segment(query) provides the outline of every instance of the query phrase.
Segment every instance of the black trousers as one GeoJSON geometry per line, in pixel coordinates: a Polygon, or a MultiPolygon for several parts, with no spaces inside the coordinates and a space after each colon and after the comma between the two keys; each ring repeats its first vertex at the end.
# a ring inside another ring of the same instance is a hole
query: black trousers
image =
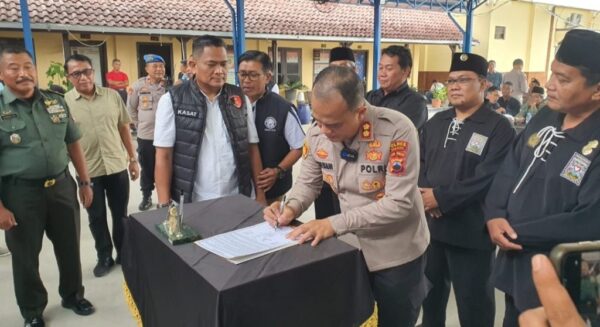
{"type": "Polygon", "coordinates": [[[116,250],[117,256],[119,256],[122,244],[123,236],[124,220],[127,216],[127,209],[129,197],[129,182],[127,169],[124,171],[110,175],[106,175],[92,178],[94,196],[91,206],[87,210],[89,218],[89,227],[94,238],[98,259],[103,259],[108,257],[112,257],[113,243],[116,250]],[[106,201],[111,212],[112,220],[112,243],[111,240],[111,235],[108,228],[107,218],[106,201]]]}
{"type": "Polygon", "coordinates": [[[315,213],[315,219],[323,219],[331,216],[337,214],[341,213],[339,201],[338,197],[335,193],[327,183],[323,182],[323,184],[321,192],[317,198],[314,203],[315,213]]]}
{"type": "Polygon", "coordinates": [[[80,215],[76,183],[67,171],[63,177],[53,186],[44,189],[43,182],[38,184],[24,183],[16,179],[2,178],[2,201],[5,207],[13,213],[18,225],[5,232],[7,245],[12,254],[13,276],[17,303],[24,318],[33,318],[42,314],[47,304],[47,292],[39,275],[39,254],[41,250],[44,232],[52,243],[59,271],[59,294],[64,300],[71,301],[83,298],[84,290],[82,283],[82,279],[80,255],[80,215]]]}
{"type": "Polygon", "coordinates": [[[427,294],[430,285],[424,273],[426,260],[424,255],[414,260],[399,266],[369,273],[370,277],[371,286],[378,309],[378,327],[414,327],[419,315],[421,305],[427,294]]]}
{"type": "Polygon", "coordinates": [[[141,190],[144,197],[151,197],[154,186],[155,155],[155,148],[153,145],[153,140],[146,140],[138,138],[137,140],[138,144],[138,157],[139,163],[141,168],[140,179],[141,190]]]}
{"type": "Polygon", "coordinates": [[[513,297],[505,293],[505,313],[503,321],[503,327],[519,327],[519,325],[518,318],[521,312],[517,309],[514,303],[513,297]]]}
{"type": "Polygon", "coordinates": [[[491,280],[491,272],[494,259],[494,250],[467,249],[432,240],[427,252],[427,266],[425,272],[426,276],[432,282],[433,287],[423,304],[423,327],[445,326],[446,310],[451,284],[453,286],[458,309],[459,319],[461,327],[494,327],[495,307],[494,290],[491,280]]]}

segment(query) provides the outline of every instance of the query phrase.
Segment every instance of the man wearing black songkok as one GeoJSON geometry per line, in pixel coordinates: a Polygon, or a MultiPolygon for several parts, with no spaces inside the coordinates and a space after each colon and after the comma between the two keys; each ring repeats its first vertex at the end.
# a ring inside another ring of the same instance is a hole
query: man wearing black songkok
{"type": "Polygon", "coordinates": [[[494,268],[493,276],[495,287],[505,293],[506,308],[503,326],[518,326],[518,314],[541,305],[533,283],[531,258],[536,254],[548,254],[553,247],[560,243],[575,242],[600,239],[600,188],[597,184],[600,180],[600,128],[600,62],[597,58],[600,48],[600,34],[591,31],[575,29],[566,34],[551,66],[552,74],[547,84],[547,106],[540,110],[519,135],[495,177],[485,202],[485,216],[490,237],[500,248],[494,268]]]}
{"type": "Polygon", "coordinates": [[[424,125],[420,139],[421,160],[419,182],[431,236],[431,242],[426,253],[427,263],[425,274],[434,286],[423,304],[423,327],[445,326],[446,310],[451,284],[454,290],[461,327],[493,327],[495,311],[494,292],[490,279],[495,250],[486,231],[483,213],[483,201],[493,179],[515,136],[515,132],[508,120],[493,110],[490,102],[484,102],[484,93],[486,86],[487,61],[481,56],[457,52],[453,57],[448,83],[449,98],[452,108],[437,114],[424,125]]]}

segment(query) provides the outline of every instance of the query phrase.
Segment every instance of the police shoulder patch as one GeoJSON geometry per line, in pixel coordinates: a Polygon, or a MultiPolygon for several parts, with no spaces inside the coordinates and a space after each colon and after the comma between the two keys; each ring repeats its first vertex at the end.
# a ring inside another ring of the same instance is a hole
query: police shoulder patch
{"type": "Polygon", "coordinates": [[[390,143],[390,151],[388,165],[388,171],[391,175],[400,176],[404,176],[406,173],[406,160],[409,148],[409,142],[401,140],[397,140],[390,143]]]}

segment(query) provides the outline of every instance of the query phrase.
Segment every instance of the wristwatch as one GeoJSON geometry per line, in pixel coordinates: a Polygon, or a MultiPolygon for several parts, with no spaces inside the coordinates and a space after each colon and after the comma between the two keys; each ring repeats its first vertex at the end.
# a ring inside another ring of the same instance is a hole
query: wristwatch
{"type": "Polygon", "coordinates": [[[78,186],[80,187],[87,186],[92,187],[93,185],[94,184],[90,181],[78,181],[78,186]]]}
{"type": "Polygon", "coordinates": [[[278,170],[277,177],[280,179],[282,179],[285,175],[286,170],[282,168],[282,167],[278,165],[278,166],[274,167],[278,170]]]}
{"type": "Polygon", "coordinates": [[[136,158],[134,157],[130,157],[129,159],[129,163],[136,163],[138,162],[136,158]]]}

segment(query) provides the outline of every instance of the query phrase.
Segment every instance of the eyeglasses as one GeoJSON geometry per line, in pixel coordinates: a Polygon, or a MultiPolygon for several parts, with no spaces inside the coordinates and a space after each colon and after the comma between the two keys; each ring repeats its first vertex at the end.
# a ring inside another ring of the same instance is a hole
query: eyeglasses
{"type": "Polygon", "coordinates": [[[460,77],[462,78],[455,79],[451,79],[447,80],[447,85],[450,86],[457,83],[462,86],[469,84],[472,81],[477,80],[474,78],[460,77]]]}
{"type": "Polygon", "coordinates": [[[248,79],[251,81],[256,81],[259,77],[263,75],[264,74],[253,72],[248,73],[246,72],[238,72],[238,76],[240,80],[248,79]]]}
{"type": "Polygon", "coordinates": [[[80,71],[76,71],[69,74],[68,73],[68,77],[78,80],[84,75],[87,77],[91,77],[94,72],[94,69],[90,68],[88,68],[80,71]]]}

